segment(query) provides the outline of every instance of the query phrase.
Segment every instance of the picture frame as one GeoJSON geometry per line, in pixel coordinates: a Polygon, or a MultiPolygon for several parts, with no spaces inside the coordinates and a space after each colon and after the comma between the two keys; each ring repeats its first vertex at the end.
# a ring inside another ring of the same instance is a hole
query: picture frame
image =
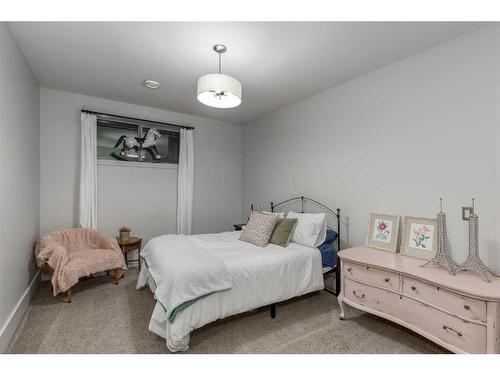
{"type": "Polygon", "coordinates": [[[387,214],[375,213],[371,213],[369,222],[366,246],[388,251],[393,252],[397,252],[400,216],[387,214]]]}
{"type": "Polygon", "coordinates": [[[406,216],[404,219],[402,240],[401,247],[401,254],[417,258],[431,260],[437,252],[438,237],[437,228],[437,218],[417,217],[406,216]]]}

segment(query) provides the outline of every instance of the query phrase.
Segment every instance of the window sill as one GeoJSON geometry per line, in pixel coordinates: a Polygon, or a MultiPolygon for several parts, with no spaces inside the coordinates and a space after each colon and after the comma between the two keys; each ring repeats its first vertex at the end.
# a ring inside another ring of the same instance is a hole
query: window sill
{"type": "Polygon", "coordinates": [[[136,162],[130,162],[115,160],[97,159],[97,165],[100,166],[126,167],[152,168],[161,169],[178,169],[178,164],[158,163],[136,162]]]}

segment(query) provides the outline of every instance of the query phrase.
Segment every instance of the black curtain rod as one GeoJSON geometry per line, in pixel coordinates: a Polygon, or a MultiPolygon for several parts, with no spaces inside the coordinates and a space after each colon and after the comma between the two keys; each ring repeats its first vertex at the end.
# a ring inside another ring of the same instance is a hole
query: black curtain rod
{"type": "Polygon", "coordinates": [[[93,114],[97,115],[101,115],[117,117],[127,119],[139,121],[142,121],[150,123],[155,123],[155,124],[171,126],[181,128],[190,129],[194,129],[194,127],[179,125],[167,123],[151,120],[149,120],[141,118],[137,118],[126,116],[120,115],[94,111],[82,109],[81,112],[93,114]]]}

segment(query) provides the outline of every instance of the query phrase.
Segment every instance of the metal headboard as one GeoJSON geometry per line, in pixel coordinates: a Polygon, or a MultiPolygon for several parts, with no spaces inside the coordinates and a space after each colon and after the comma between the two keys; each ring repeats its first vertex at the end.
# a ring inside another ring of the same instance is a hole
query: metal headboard
{"type": "Polygon", "coordinates": [[[338,208],[334,211],[325,205],[311,198],[303,196],[299,196],[301,197],[296,197],[288,199],[278,203],[271,202],[271,212],[274,212],[275,209],[280,206],[293,201],[300,200],[301,202],[301,213],[304,213],[305,202],[310,202],[319,207],[323,209],[337,218],[337,250],[340,251],[340,209],[338,208]]]}
{"type": "MultiPolygon", "coordinates": [[[[311,198],[303,196],[295,197],[277,203],[271,202],[271,212],[275,212],[275,209],[280,206],[294,201],[301,200],[301,213],[304,213],[305,202],[309,202],[321,208],[327,212],[335,216],[337,220],[337,258],[336,265],[333,269],[336,273],[336,294],[338,295],[340,288],[340,259],[338,255],[338,251],[341,251],[340,244],[341,244],[340,237],[340,209],[338,208],[334,211],[325,205],[311,198]]],[[[253,204],[252,207],[253,210],[253,204]]]]}

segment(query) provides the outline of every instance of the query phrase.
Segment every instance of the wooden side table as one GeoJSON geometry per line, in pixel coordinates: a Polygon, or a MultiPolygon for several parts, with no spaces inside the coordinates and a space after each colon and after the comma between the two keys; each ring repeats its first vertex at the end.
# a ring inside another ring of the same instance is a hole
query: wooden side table
{"type": "MultiPolygon", "coordinates": [[[[136,237],[129,237],[131,238],[127,241],[122,241],[118,238],[116,238],[121,249],[123,253],[127,267],[128,265],[128,257],[127,255],[129,251],[138,250],[138,253],[140,252],[142,244],[142,238],[136,237]]],[[[139,254],[138,255],[138,266],[140,272],[141,266],[140,258],[139,254]]]]}
{"type": "Polygon", "coordinates": [[[237,231],[241,231],[243,226],[247,224],[233,224],[234,230],[237,231]]]}

